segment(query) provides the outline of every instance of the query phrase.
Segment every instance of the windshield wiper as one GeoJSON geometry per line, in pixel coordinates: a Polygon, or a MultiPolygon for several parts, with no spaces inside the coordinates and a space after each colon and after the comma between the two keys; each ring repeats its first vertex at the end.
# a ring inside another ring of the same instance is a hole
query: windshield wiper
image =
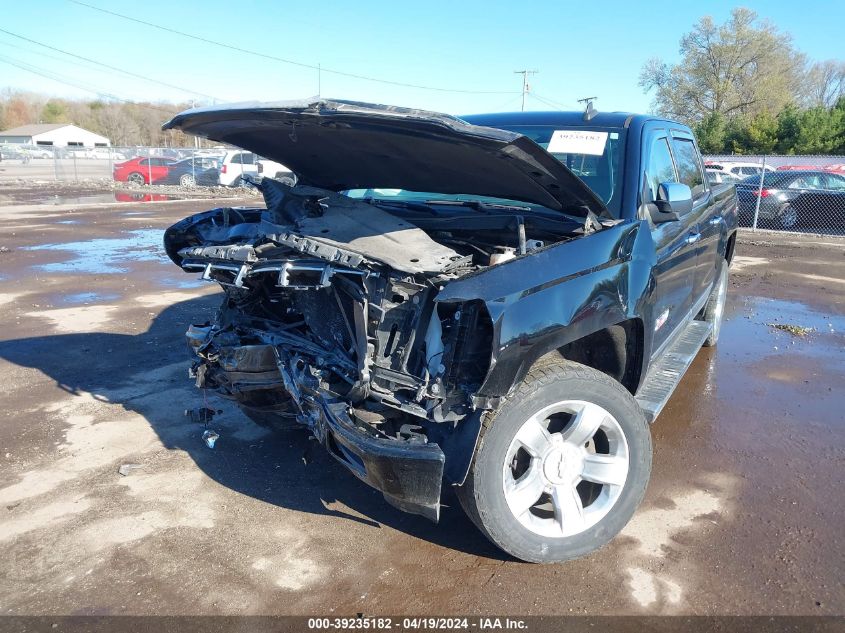
{"type": "Polygon", "coordinates": [[[423,212],[429,215],[436,215],[435,211],[424,203],[420,202],[400,200],[382,199],[384,198],[369,197],[361,198],[362,201],[376,206],[381,205],[390,205],[421,212],[423,212]]]}
{"type": "Polygon", "coordinates": [[[454,206],[459,206],[471,208],[485,212],[495,210],[510,210],[524,212],[533,210],[531,206],[512,205],[474,200],[431,199],[425,201],[425,204],[430,204],[454,206]]]}

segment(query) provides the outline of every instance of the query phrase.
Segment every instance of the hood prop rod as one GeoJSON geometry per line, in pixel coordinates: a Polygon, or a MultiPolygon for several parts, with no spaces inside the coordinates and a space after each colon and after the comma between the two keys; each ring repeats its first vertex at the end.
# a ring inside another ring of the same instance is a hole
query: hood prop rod
{"type": "Polygon", "coordinates": [[[518,226],[518,242],[519,244],[518,249],[519,255],[525,255],[527,252],[526,236],[525,227],[524,217],[521,215],[517,215],[516,218],[518,226]]]}

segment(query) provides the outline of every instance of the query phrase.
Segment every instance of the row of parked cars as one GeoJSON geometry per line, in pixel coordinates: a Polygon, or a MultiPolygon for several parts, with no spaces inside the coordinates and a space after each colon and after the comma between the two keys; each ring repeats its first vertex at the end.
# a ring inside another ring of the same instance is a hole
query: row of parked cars
{"type": "Polygon", "coordinates": [[[785,165],[776,168],[755,163],[706,161],[705,166],[708,179],[712,184],[732,183],[736,185],[740,224],[749,226],[753,225],[755,212],[759,226],[771,225],[789,230],[805,227],[822,229],[845,226],[845,165],[828,165],[821,167],[802,165],[785,165]]]}
{"type": "Polygon", "coordinates": [[[240,150],[230,150],[216,155],[203,154],[177,160],[167,157],[138,157],[113,165],[113,180],[141,185],[146,184],[175,184],[187,187],[199,185],[206,186],[241,186],[254,179],[269,177],[292,186],[295,182],[295,176],[287,167],[276,162],[262,158],[253,153],[240,150]]]}

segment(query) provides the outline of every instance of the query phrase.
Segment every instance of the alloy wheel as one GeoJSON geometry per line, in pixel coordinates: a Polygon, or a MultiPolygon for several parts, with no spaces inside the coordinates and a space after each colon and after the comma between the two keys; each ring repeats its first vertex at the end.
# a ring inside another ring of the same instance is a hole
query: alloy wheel
{"type": "Polygon", "coordinates": [[[528,530],[544,537],[568,537],[587,530],[607,515],[619,498],[628,476],[629,466],[628,443],[618,421],[603,407],[586,401],[566,400],[547,406],[530,417],[517,432],[507,452],[503,469],[503,483],[506,502],[514,517],[528,530]]]}

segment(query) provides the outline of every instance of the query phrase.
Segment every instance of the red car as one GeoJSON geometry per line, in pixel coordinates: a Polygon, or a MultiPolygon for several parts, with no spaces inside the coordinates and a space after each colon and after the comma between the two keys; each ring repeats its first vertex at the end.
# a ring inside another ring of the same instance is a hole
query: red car
{"type": "Polygon", "coordinates": [[[777,168],[778,171],[813,171],[818,170],[836,172],[845,172],[845,164],[829,164],[827,165],[782,165],[777,168]]]}
{"type": "Polygon", "coordinates": [[[166,179],[168,175],[170,167],[173,165],[174,161],[165,158],[157,157],[146,158],[142,157],[137,157],[121,163],[116,163],[113,168],[113,176],[114,180],[134,183],[139,185],[144,184],[151,184],[166,179]]]}

